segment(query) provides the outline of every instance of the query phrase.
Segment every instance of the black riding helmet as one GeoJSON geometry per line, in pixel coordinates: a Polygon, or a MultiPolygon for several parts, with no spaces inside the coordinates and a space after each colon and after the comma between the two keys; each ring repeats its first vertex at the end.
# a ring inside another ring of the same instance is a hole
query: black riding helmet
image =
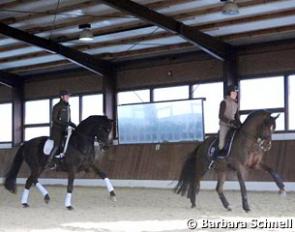
{"type": "Polygon", "coordinates": [[[238,87],[234,85],[230,85],[229,87],[228,85],[227,91],[227,95],[230,95],[231,92],[239,92],[239,91],[238,87]]]}
{"type": "Polygon", "coordinates": [[[59,98],[60,97],[67,95],[70,96],[71,95],[69,91],[67,90],[60,90],[59,94],[59,98]]]}

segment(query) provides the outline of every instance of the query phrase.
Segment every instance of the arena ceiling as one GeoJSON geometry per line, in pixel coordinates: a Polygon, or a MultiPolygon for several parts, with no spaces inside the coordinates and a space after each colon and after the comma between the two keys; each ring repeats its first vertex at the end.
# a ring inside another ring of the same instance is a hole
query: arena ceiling
{"type": "Polygon", "coordinates": [[[239,7],[239,15],[222,15],[222,8],[225,3],[218,0],[135,0],[135,6],[127,0],[25,0],[0,0],[0,65],[1,75],[25,75],[36,72],[42,73],[49,70],[64,69],[78,65],[104,75],[114,63],[134,59],[169,54],[177,54],[201,49],[221,60],[226,56],[226,51],[233,47],[248,44],[295,38],[295,0],[235,0],[239,7]],[[80,42],[79,36],[82,30],[78,27],[82,24],[91,24],[91,28],[94,38],[92,42],[80,42]]]}

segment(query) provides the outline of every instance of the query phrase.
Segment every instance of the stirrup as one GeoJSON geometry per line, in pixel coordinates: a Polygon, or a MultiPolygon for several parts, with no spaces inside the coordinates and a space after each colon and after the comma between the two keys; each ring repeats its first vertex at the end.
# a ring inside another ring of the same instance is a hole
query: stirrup
{"type": "Polygon", "coordinates": [[[55,158],[60,159],[64,158],[65,157],[64,153],[61,153],[57,155],[56,154],[55,158]]]}
{"type": "Polygon", "coordinates": [[[57,164],[54,163],[50,165],[47,167],[51,170],[56,170],[57,168],[57,164]]]}
{"type": "Polygon", "coordinates": [[[212,159],[208,167],[208,169],[211,169],[212,168],[214,163],[216,162],[214,161],[216,160],[212,159]]]}

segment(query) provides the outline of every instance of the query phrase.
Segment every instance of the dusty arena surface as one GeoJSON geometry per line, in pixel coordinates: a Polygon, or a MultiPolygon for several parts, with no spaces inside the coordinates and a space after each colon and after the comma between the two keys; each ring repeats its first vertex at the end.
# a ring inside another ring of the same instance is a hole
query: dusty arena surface
{"type": "MultiPolygon", "coordinates": [[[[76,187],[73,197],[73,205],[76,209],[69,211],[64,208],[64,203],[65,187],[61,186],[57,187],[48,187],[51,199],[51,201],[47,206],[43,201],[41,194],[34,188],[31,192],[29,200],[30,208],[22,208],[19,201],[20,196],[23,186],[19,186],[17,195],[9,194],[1,185],[0,196],[0,232],[12,231],[17,232],[46,232],[50,231],[61,232],[79,231],[86,232],[121,232],[176,231],[190,231],[187,227],[187,221],[191,218],[200,220],[207,219],[220,222],[237,220],[243,221],[255,219],[267,220],[286,220],[291,217],[293,229],[256,230],[260,231],[295,231],[295,193],[288,193],[286,197],[280,197],[277,193],[253,192],[249,192],[249,197],[251,212],[246,214],[241,208],[240,192],[227,192],[228,199],[231,203],[232,208],[231,212],[224,210],[220,203],[216,193],[213,191],[201,191],[198,197],[198,207],[191,210],[188,200],[172,193],[172,190],[145,189],[134,189],[116,188],[118,202],[111,202],[106,189],[102,188],[88,187],[76,187]]],[[[200,231],[230,231],[227,229],[203,229],[200,231]]],[[[254,231],[246,229],[239,229],[235,231],[254,231]]]]}

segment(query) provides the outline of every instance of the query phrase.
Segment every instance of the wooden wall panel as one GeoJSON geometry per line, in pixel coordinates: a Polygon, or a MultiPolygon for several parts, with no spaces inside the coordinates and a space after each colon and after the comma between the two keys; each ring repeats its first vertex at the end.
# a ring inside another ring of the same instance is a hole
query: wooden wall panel
{"type": "MultiPolygon", "coordinates": [[[[195,145],[194,143],[175,143],[173,144],[161,144],[160,149],[156,150],[155,144],[135,145],[122,145],[114,146],[108,150],[97,164],[113,179],[125,179],[148,180],[173,180],[178,179],[182,165],[187,156],[188,153],[194,149],[195,145]]],[[[284,181],[295,181],[295,171],[294,167],[295,159],[294,153],[295,149],[295,141],[274,141],[272,150],[265,157],[266,163],[283,176],[284,181]]],[[[11,149],[9,150],[0,150],[0,171],[2,177],[5,174],[17,149],[11,149]]],[[[268,174],[261,171],[249,171],[247,180],[256,181],[273,181],[268,174]]],[[[48,171],[41,176],[43,177],[58,178],[66,178],[66,174],[48,171]]],[[[91,173],[80,173],[76,178],[95,178],[95,175],[91,173]]],[[[26,177],[28,174],[28,168],[24,164],[18,177],[26,177]]],[[[216,180],[214,172],[210,172],[203,178],[206,180],[216,180]]],[[[229,173],[228,180],[237,180],[236,175],[233,173],[229,173]]]]}
{"type": "Polygon", "coordinates": [[[289,49],[291,50],[266,52],[258,54],[241,55],[239,58],[239,74],[242,76],[247,76],[268,75],[273,75],[273,73],[295,72],[295,65],[294,61],[295,57],[295,49],[289,49]]]}
{"type": "Polygon", "coordinates": [[[65,74],[48,77],[47,75],[42,78],[38,78],[38,80],[30,81],[26,82],[25,87],[25,99],[39,98],[58,95],[59,90],[64,89],[68,89],[72,94],[79,93],[99,92],[102,91],[102,78],[96,75],[89,72],[81,71],[74,72],[70,72],[65,74]]]}
{"type": "Polygon", "coordinates": [[[222,75],[222,63],[219,61],[211,59],[207,59],[203,60],[199,60],[195,61],[172,64],[152,65],[148,67],[142,67],[122,70],[118,72],[118,77],[117,81],[118,85],[118,89],[130,88],[134,88],[142,86],[150,86],[162,84],[172,84],[188,82],[197,81],[205,81],[216,80],[221,79],[222,75]],[[172,75],[168,75],[168,71],[172,73],[172,75]]]}
{"type": "Polygon", "coordinates": [[[295,57],[295,40],[288,40],[283,43],[277,42],[262,44],[253,45],[242,47],[240,48],[238,53],[239,55],[239,63],[238,61],[239,69],[239,75],[242,76],[272,75],[276,74],[294,72],[295,74],[295,65],[294,61],[295,57]]]}

